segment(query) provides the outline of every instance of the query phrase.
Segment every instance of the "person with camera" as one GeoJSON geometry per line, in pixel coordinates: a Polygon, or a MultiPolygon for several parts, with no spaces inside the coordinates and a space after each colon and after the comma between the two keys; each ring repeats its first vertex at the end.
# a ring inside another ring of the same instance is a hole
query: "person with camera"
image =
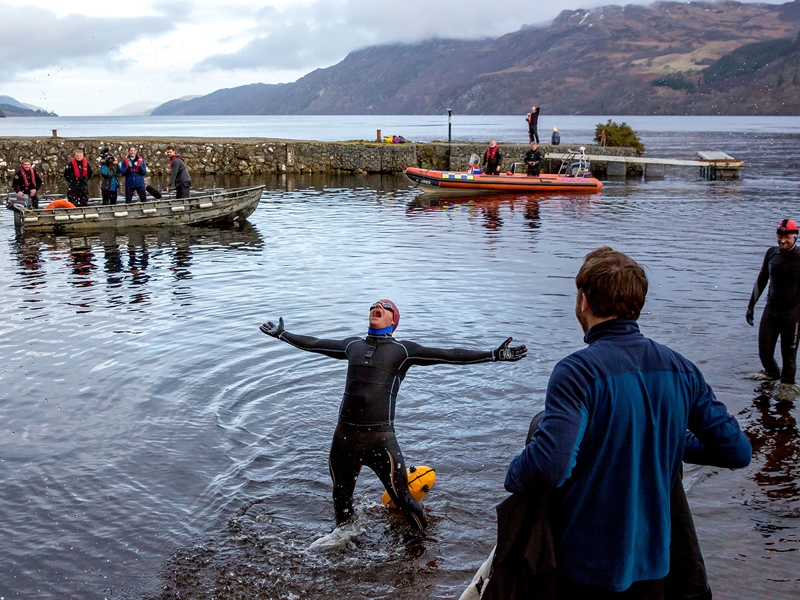
{"type": "Polygon", "coordinates": [[[538,144],[534,141],[530,143],[530,149],[524,154],[523,161],[527,166],[527,176],[532,176],[539,177],[541,166],[544,158],[542,153],[538,148],[538,144]]]}
{"type": "Polygon", "coordinates": [[[189,198],[190,194],[191,179],[187,168],[182,156],[175,153],[174,147],[170,146],[166,150],[166,154],[170,159],[170,164],[171,176],[166,190],[168,193],[171,189],[175,189],[176,199],[189,198]]]}
{"type": "Polygon", "coordinates": [[[9,203],[14,202],[18,203],[23,202],[25,206],[34,209],[38,208],[38,189],[42,188],[43,182],[41,176],[33,169],[31,159],[24,159],[19,168],[13,177],[12,182],[13,193],[9,195],[9,203]]]}
{"type": "Polygon", "coordinates": [[[76,149],[73,154],[73,157],[66,166],[63,173],[68,185],[68,200],[76,206],[87,206],[89,198],[88,185],[88,180],[93,177],[93,170],[91,165],[85,157],[82,149],[76,149]]]}
{"type": "Polygon", "coordinates": [[[117,166],[120,174],[125,176],[125,189],[126,203],[132,202],[134,192],[137,193],[141,202],[147,201],[144,176],[147,172],[145,162],[142,157],[138,155],[136,146],[131,146],[127,156],[123,159],[122,164],[117,166]]]}
{"type": "Polygon", "coordinates": [[[102,178],[101,189],[103,205],[114,205],[117,203],[118,191],[118,180],[117,176],[118,170],[118,162],[112,153],[105,149],[100,170],[102,178]]]}

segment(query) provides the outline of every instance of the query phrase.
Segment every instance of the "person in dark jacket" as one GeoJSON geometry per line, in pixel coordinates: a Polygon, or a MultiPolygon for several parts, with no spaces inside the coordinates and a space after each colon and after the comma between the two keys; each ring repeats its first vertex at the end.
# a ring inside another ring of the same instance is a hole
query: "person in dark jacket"
{"type": "Polygon", "coordinates": [[[795,385],[796,359],[800,326],[800,251],[797,246],[798,225],[792,219],[784,219],[777,227],[777,246],[769,248],[766,253],[749,301],[746,317],[748,324],[754,326],[754,307],[769,282],[769,289],[765,308],[761,318],[758,338],[759,356],[764,368],[761,374],[765,379],[780,379],[782,384],[795,385]],[[774,357],[775,348],[779,337],[781,341],[782,369],[778,367],[774,357]]]}
{"type": "Polygon", "coordinates": [[[530,149],[524,154],[523,161],[527,166],[527,176],[534,176],[538,177],[540,175],[540,171],[544,156],[538,148],[536,141],[530,143],[530,149]]]}
{"type": "Polygon", "coordinates": [[[171,188],[175,189],[176,194],[176,198],[190,198],[191,179],[183,157],[175,153],[174,147],[171,146],[166,149],[166,154],[170,159],[170,166],[171,174],[167,189],[167,193],[171,188]]]}
{"type": "Polygon", "coordinates": [[[362,465],[368,466],[377,474],[394,503],[403,511],[409,524],[420,531],[428,525],[421,505],[410,495],[404,461],[394,430],[395,404],[399,386],[412,365],[459,364],[521,360],[526,354],[525,346],[509,347],[512,338],[508,338],[496,349],[487,351],[428,348],[412,342],[395,340],[392,335],[399,323],[400,311],[391,300],[383,299],[371,305],[369,313],[369,326],[366,338],[352,337],[341,340],[321,339],[289,333],[284,328],[283,318],[276,324],[271,321],[260,326],[261,331],[301,349],[349,362],[344,394],[339,411],[339,419],[330,451],[329,467],[334,486],[333,495],[337,526],[349,519],[353,512],[353,493],[362,465]]]}
{"type": "Polygon", "coordinates": [[[529,142],[536,141],[537,145],[539,143],[538,128],[538,123],[540,108],[535,106],[531,108],[531,112],[526,116],[526,120],[528,124],[529,142]]]}
{"type": "Polygon", "coordinates": [[[64,169],[64,176],[68,184],[68,200],[77,206],[84,206],[88,205],[89,194],[88,189],[88,180],[93,177],[93,170],[91,165],[85,157],[82,149],[75,149],[73,157],[64,169]]]}
{"type": "Polygon", "coordinates": [[[106,154],[103,159],[103,163],[100,168],[100,172],[102,179],[101,187],[102,201],[102,205],[114,205],[117,203],[119,182],[117,177],[118,171],[117,167],[118,163],[117,159],[112,154],[106,154]]]}
{"type": "Polygon", "coordinates": [[[647,293],[647,279],[643,268],[624,253],[604,247],[587,254],[576,278],[577,295],[576,314],[589,346],[561,360],[552,371],[546,394],[544,413],[530,444],[510,463],[504,487],[513,494],[556,489],[559,497],[555,521],[556,573],[559,598],[592,598],[663,599],[666,578],[670,568],[670,493],[680,474],[682,461],[726,468],[742,468],[750,464],[752,449],[737,421],[717,399],[697,367],[676,352],[641,335],[637,321],[647,293]]]}
{"type": "Polygon", "coordinates": [[[136,192],[141,202],[146,202],[146,188],[144,176],[147,172],[146,165],[144,159],[138,155],[136,146],[130,146],[128,154],[118,166],[119,173],[125,176],[125,187],[126,203],[131,203],[133,198],[133,193],[136,192]]]}
{"type": "Polygon", "coordinates": [[[555,146],[560,145],[561,137],[560,139],[560,134],[558,131],[557,127],[553,127],[551,138],[551,145],[555,146]]]}
{"type": "Polygon", "coordinates": [[[502,159],[502,153],[497,143],[493,138],[490,142],[488,147],[484,154],[482,162],[484,173],[492,175],[497,174],[501,171],[502,159]]]}
{"type": "Polygon", "coordinates": [[[18,201],[24,202],[25,206],[32,208],[38,208],[38,190],[43,186],[43,181],[41,177],[35,170],[32,165],[32,161],[28,159],[24,159],[12,180],[12,187],[16,196],[18,201]]]}

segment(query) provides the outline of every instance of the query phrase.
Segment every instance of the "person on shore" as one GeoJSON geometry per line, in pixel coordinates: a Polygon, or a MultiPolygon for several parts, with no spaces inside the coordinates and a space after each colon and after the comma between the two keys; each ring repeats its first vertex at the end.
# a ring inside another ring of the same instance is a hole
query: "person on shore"
{"type": "Polygon", "coordinates": [[[141,202],[146,202],[146,188],[144,176],[147,172],[146,165],[144,159],[138,155],[136,146],[131,146],[127,155],[118,167],[119,173],[125,176],[125,187],[126,203],[132,202],[134,192],[136,192],[141,202]]]}
{"type": "Polygon", "coordinates": [[[374,303],[369,309],[369,326],[365,338],[355,336],[340,340],[322,339],[294,334],[285,330],[282,317],[278,323],[268,322],[259,327],[262,332],[300,349],[347,361],[349,365],[338,421],[329,455],[329,467],[333,485],[334,506],[337,526],[353,515],[353,493],[362,465],[370,467],[378,476],[395,505],[403,511],[409,524],[414,528],[423,530],[428,524],[421,506],[410,494],[404,460],[394,431],[395,403],[399,387],[409,368],[414,365],[455,364],[472,364],[485,362],[521,360],[526,354],[526,346],[510,346],[511,338],[506,339],[497,349],[487,351],[429,348],[410,341],[397,341],[392,335],[399,323],[400,313],[394,301],[383,299],[374,303]]]}
{"type": "Polygon", "coordinates": [[[492,175],[500,173],[502,162],[502,153],[497,143],[493,138],[490,142],[488,147],[484,154],[482,162],[484,173],[492,175]]]}
{"type": "Polygon", "coordinates": [[[535,141],[530,143],[530,149],[524,154],[523,161],[527,166],[527,176],[533,176],[538,177],[540,174],[541,165],[543,161],[543,153],[538,149],[538,145],[535,141]]]}
{"type": "Polygon", "coordinates": [[[644,269],[628,256],[605,246],[587,254],[576,277],[576,315],[589,346],[561,360],[554,368],[547,388],[544,413],[530,442],[510,463],[505,483],[506,490],[518,494],[559,489],[554,531],[556,579],[559,599],[612,598],[663,600],[665,579],[670,569],[671,516],[669,495],[680,475],[682,461],[728,468],[742,468],[750,464],[752,449],[737,421],[717,399],[697,367],[676,352],[641,335],[637,322],[649,287],[644,269]]]}
{"type": "Polygon", "coordinates": [[[73,154],[73,157],[64,169],[64,176],[68,184],[68,200],[76,206],[87,206],[89,198],[88,185],[88,180],[93,177],[93,170],[91,165],[85,157],[82,149],[76,149],[73,154]]]}
{"type": "Polygon", "coordinates": [[[12,179],[12,188],[17,202],[22,202],[28,208],[32,208],[37,209],[39,206],[38,199],[38,190],[43,186],[43,181],[41,177],[35,170],[30,159],[24,159],[12,179]]]}
{"type": "Polygon", "coordinates": [[[555,146],[560,145],[560,134],[557,128],[558,127],[553,127],[551,138],[551,145],[555,146]]]}
{"type": "Polygon", "coordinates": [[[102,179],[101,185],[102,205],[116,205],[118,196],[118,162],[114,155],[109,152],[105,152],[103,158],[103,163],[100,168],[100,172],[102,179]]]}
{"type": "Polygon", "coordinates": [[[183,157],[175,153],[174,147],[170,146],[166,150],[166,154],[170,159],[170,164],[171,176],[166,190],[168,193],[171,189],[175,189],[177,199],[190,197],[191,179],[183,157]]]}
{"type": "Polygon", "coordinates": [[[533,142],[534,141],[538,144],[540,140],[538,134],[538,123],[540,108],[535,106],[531,108],[531,112],[526,116],[526,120],[528,124],[529,142],[533,142]]]}
{"type": "Polygon", "coordinates": [[[766,305],[761,318],[758,336],[759,357],[764,368],[759,375],[763,378],[773,380],[780,379],[781,383],[794,386],[796,371],[796,359],[800,326],[800,252],[797,247],[798,227],[794,220],[784,219],[779,224],[776,232],[778,245],[767,250],[758,276],[753,289],[746,313],[746,320],[749,325],[754,326],[754,310],[756,303],[769,282],[766,305]],[[779,368],[774,357],[775,348],[779,337],[781,341],[782,368],[779,368]]]}

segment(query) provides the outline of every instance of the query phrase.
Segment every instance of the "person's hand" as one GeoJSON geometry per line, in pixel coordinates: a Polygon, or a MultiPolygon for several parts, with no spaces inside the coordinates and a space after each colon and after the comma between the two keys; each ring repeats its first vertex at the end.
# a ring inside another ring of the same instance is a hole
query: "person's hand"
{"type": "Polygon", "coordinates": [[[22,199],[24,194],[22,193],[24,192],[21,191],[17,192],[17,195],[19,199],[22,199]]]}
{"type": "Polygon", "coordinates": [[[747,310],[745,317],[747,322],[750,326],[754,326],[754,309],[750,306],[747,310]]]}
{"type": "Polygon", "coordinates": [[[273,337],[278,338],[284,330],[284,324],[282,316],[277,325],[270,321],[261,325],[260,330],[264,333],[273,337]]]}
{"type": "Polygon", "coordinates": [[[171,187],[167,186],[165,191],[168,193],[169,193],[170,189],[170,188],[171,187]]]}
{"type": "Polygon", "coordinates": [[[509,345],[513,338],[509,337],[495,350],[493,351],[494,361],[516,361],[526,357],[527,349],[525,345],[511,347],[509,345]]]}
{"type": "Polygon", "coordinates": [[[29,193],[31,197],[35,196],[37,192],[37,190],[35,189],[31,189],[29,193]]]}

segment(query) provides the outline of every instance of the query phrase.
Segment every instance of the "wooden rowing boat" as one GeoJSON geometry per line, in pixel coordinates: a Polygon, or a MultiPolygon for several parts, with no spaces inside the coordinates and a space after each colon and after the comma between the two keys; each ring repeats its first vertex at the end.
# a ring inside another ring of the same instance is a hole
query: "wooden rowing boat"
{"type": "Polygon", "coordinates": [[[539,176],[529,176],[517,173],[504,173],[496,175],[472,174],[465,172],[442,171],[409,167],[405,171],[406,176],[422,190],[426,192],[443,193],[486,193],[490,192],[519,193],[532,192],[536,193],[557,192],[595,192],[600,190],[604,184],[592,176],[569,176],[565,174],[543,174],[539,176]]]}
{"type": "Polygon", "coordinates": [[[30,209],[16,204],[9,207],[13,210],[15,226],[21,230],[61,232],[116,228],[212,224],[243,221],[255,210],[265,185],[204,193],[183,199],[165,198],[157,200],[109,205],[90,204],[84,207],[44,209],[30,209]]]}

